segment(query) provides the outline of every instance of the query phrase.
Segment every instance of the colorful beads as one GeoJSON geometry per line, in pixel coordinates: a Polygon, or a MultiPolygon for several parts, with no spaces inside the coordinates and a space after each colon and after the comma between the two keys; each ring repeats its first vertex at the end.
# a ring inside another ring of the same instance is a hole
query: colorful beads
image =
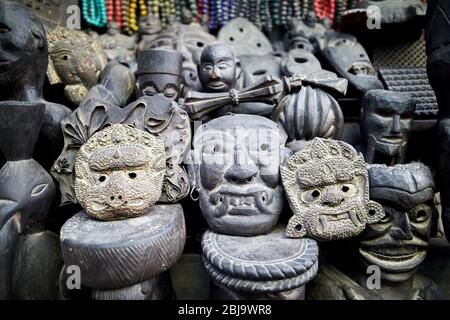
{"type": "Polygon", "coordinates": [[[89,24],[99,28],[105,27],[107,22],[106,9],[104,0],[82,0],[82,14],[85,21],[89,24]]]}

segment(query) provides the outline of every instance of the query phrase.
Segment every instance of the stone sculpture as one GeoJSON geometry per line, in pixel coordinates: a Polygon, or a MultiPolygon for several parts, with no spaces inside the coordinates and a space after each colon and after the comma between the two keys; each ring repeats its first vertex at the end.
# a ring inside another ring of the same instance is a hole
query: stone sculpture
{"type": "Polygon", "coordinates": [[[81,205],[90,216],[102,220],[113,220],[139,216],[147,213],[155,204],[161,196],[165,170],[165,162],[164,141],[150,134],[135,128],[119,124],[115,124],[96,133],[83,144],[77,154],[75,165],[75,195],[81,205]]]}
{"type": "Polygon", "coordinates": [[[181,53],[175,51],[151,49],[149,50],[141,51],[138,56],[138,69],[136,74],[138,87],[138,96],[152,96],[158,94],[160,94],[173,101],[177,101],[181,94],[182,89],[181,85],[182,81],[182,77],[183,57],[181,53]]]}
{"type": "Polygon", "coordinates": [[[365,50],[355,37],[349,34],[340,32],[328,32],[322,45],[321,50],[322,54],[326,60],[337,73],[338,75],[347,79],[351,87],[355,89],[358,93],[362,94],[369,90],[378,89],[383,89],[383,85],[377,76],[377,73],[372,64],[365,50]]]}
{"type": "Polygon", "coordinates": [[[43,89],[48,61],[47,55],[48,51],[45,31],[41,22],[24,7],[16,2],[8,1],[0,1],[0,21],[1,29],[0,46],[1,50],[0,57],[0,101],[7,100],[32,102],[45,104],[45,111],[38,144],[36,158],[45,168],[50,167],[63,145],[63,140],[60,128],[60,121],[70,114],[70,109],[62,105],[45,101],[43,95],[43,89]]]}
{"type": "Polygon", "coordinates": [[[189,192],[189,181],[186,173],[182,166],[183,157],[191,141],[191,135],[189,117],[176,103],[160,95],[154,96],[145,96],[123,108],[99,99],[90,99],[84,102],[66,119],[61,123],[64,136],[64,148],[52,168],[52,175],[58,180],[61,191],[61,204],[77,203],[73,187],[75,182],[74,167],[77,153],[82,145],[94,134],[111,124],[130,124],[162,139],[165,145],[166,163],[166,173],[164,179],[161,201],[166,202],[176,202],[185,197],[189,192]]]}
{"type": "Polygon", "coordinates": [[[114,61],[123,62],[134,63],[136,59],[136,52],[137,44],[136,37],[132,36],[128,36],[120,33],[120,29],[116,22],[110,21],[107,26],[108,28],[106,33],[99,36],[97,39],[107,57],[108,61],[114,61]]]}
{"type": "Polygon", "coordinates": [[[61,246],[64,259],[66,265],[79,265],[82,274],[81,285],[93,289],[92,298],[100,300],[149,300],[170,299],[174,297],[170,275],[167,270],[179,259],[183,251],[186,237],[185,225],[182,207],[178,204],[171,205],[157,205],[139,217],[114,221],[97,221],[82,211],[67,221],[61,229],[61,246]]]}
{"type": "Polygon", "coordinates": [[[74,105],[78,106],[85,96],[90,88],[97,84],[101,72],[105,67],[107,63],[107,57],[100,44],[83,32],[62,27],[57,27],[50,32],[47,36],[49,51],[49,64],[47,74],[49,81],[51,85],[60,84],[65,84],[64,91],[67,97],[74,105]]]}
{"type": "Polygon", "coordinates": [[[0,171],[0,299],[60,299],[59,284],[61,257],[57,235],[47,230],[47,226],[56,189],[50,176],[32,157],[45,110],[45,105],[41,103],[10,101],[2,101],[0,106],[0,149],[7,161],[0,171]]]}
{"type": "Polygon", "coordinates": [[[426,256],[432,222],[437,215],[433,202],[434,194],[434,183],[430,169],[422,163],[412,163],[389,166],[376,164],[369,165],[370,197],[381,204],[386,214],[379,222],[369,225],[358,238],[356,254],[359,263],[350,263],[351,269],[329,265],[321,266],[319,275],[313,282],[309,292],[311,299],[340,299],[360,300],[373,299],[396,300],[423,300],[438,299],[442,297],[440,291],[432,281],[421,274],[419,269],[426,256]],[[379,266],[381,280],[378,288],[369,287],[367,266],[379,266]]]}
{"type": "Polygon", "coordinates": [[[315,138],[302,150],[294,154],[280,170],[283,184],[290,206],[294,213],[290,220],[286,230],[286,235],[290,237],[300,237],[309,236],[319,240],[336,240],[356,236],[364,230],[367,224],[375,223],[383,217],[384,213],[382,207],[375,202],[369,200],[369,183],[367,169],[362,154],[358,154],[353,147],[341,141],[336,141],[329,139],[315,138]]]}
{"type": "Polygon", "coordinates": [[[289,51],[293,49],[301,49],[313,53],[320,51],[320,44],[323,42],[325,35],[329,30],[323,23],[319,23],[314,11],[309,11],[306,16],[303,20],[296,18],[292,18],[289,22],[289,27],[288,31],[285,36],[284,41],[285,50],[289,51]]]}
{"type": "Polygon", "coordinates": [[[158,36],[162,29],[161,23],[159,19],[153,15],[147,15],[139,17],[139,36],[138,53],[141,51],[147,50],[150,45],[158,36]]]}
{"type": "Polygon", "coordinates": [[[210,286],[210,295],[213,300],[254,300],[258,299],[281,300],[305,300],[305,285],[316,276],[318,268],[318,247],[315,241],[311,239],[289,239],[284,236],[285,226],[279,226],[267,234],[250,237],[231,236],[218,234],[208,230],[204,234],[202,238],[202,256],[203,264],[211,279],[210,286]]]}
{"type": "Polygon", "coordinates": [[[143,46],[140,50],[159,49],[174,50],[180,52],[183,56],[183,82],[185,85],[193,90],[200,90],[201,86],[197,74],[197,66],[200,62],[200,56],[205,46],[214,42],[216,38],[203,29],[198,23],[193,23],[189,25],[176,24],[171,28],[166,29],[159,33],[158,37],[152,41],[147,45],[143,46]]]}
{"type": "Polygon", "coordinates": [[[361,114],[361,133],[367,145],[365,153],[365,161],[368,163],[378,163],[395,164],[404,163],[407,144],[412,127],[413,119],[416,105],[414,99],[410,94],[385,90],[370,90],[364,96],[362,102],[363,106],[361,114]]]}
{"type": "MultiPolygon", "coordinates": [[[[305,85],[298,91],[285,96],[277,105],[271,117],[275,121],[280,123],[285,129],[288,135],[288,147],[295,152],[300,150],[304,147],[315,137],[328,138],[339,140],[341,138],[344,126],[344,117],[338,103],[325,87],[323,89],[312,86],[305,85]]],[[[289,51],[282,64],[284,73],[290,76],[303,76],[307,78],[320,78],[338,81],[337,76],[333,73],[322,69],[320,63],[314,55],[303,49],[294,49],[289,51]]]]}
{"type": "Polygon", "coordinates": [[[198,128],[194,136],[194,150],[190,152],[188,168],[189,178],[193,189],[199,193],[200,208],[210,227],[214,232],[240,236],[252,236],[267,233],[275,226],[284,204],[282,187],[280,183],[279,166],[289,155],[289,150],[283,147],[287,137],[285,132],[275,122],[260,116],[234,114],[214,119],[198,128]]]}

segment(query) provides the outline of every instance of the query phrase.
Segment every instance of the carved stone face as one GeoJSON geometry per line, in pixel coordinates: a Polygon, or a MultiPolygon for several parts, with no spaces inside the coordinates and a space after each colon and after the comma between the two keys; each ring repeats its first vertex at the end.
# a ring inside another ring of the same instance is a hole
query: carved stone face
{"type": "Polygon", "coordinates": [[[152,49],[139,52],[137,76],[140,96],[147,96],[162,95],[172,100],[177,100],[180,91],[182,76],[182,69],[183,57],[181,53],[174,51],[152,49]]]}
{"type": "MultiPolygon", "coordinates": [[[[365,94],[363,100],[363,106],[361,122],[361,127],[362,133],[366,140],[368,145],[368,154],[373,153],[371,149],[377,151],[386,156],[391,157],[398,155],[404,151],[410,135],[415,107],[415,103],[412,97],[408,94],[384,90],[372,90],[365,94]]],[[[374,156],[368,156],[365,161],[372,163],[374,156]]]]}
{"type": "Polygon", "coordinates": [[[369,200],[369,191],[368,176],[365,162],[361,154],[357,154],[353,147],[341,141],[330,140],[315,138],[308,146],[294,154],[288,161],[286,166],[281,168],[282,181],[294,216],[290,219],[286,232],[286,236],[295,237],[309,236],[321,240],[336,240],[354,236],[362,232],[367,224],[378,221],[384,214],[380,205],[369,200]]]}
{"type": "Polygon", "coordinates": [[[183,83],[192,89],[199,90],[201,87],[198,77],[197,70],[197,66],[200,62],[200,57],[203,49],[209,44],[215,42],[215,37],[208,33],[199,24],[192,24],[188,25],[174,25],[174,27],[160,33],[157,38],[150,43],[146,49],[157,49],[174,50],[181,53],[183,56],[183,83]]]}
{"type": "Polygon", "coordinates": [[[0,85],[6,85],[20,75],[23,68],[27,68],[32,63],[31,59],[36,59],[38,52],[46,53],[45,37],[45,33],[40,22],[33,16],[21,5],[11,1],[9,2],[1,1],[0,7],[0,85]]]}
{"type": "Polygon", "coordinates": [[[162,29],[161,25],[160,20],[155,17],[152,15],[148,15],[146,16],[141,16],[139,19],[139,34],[142,36],[149,35],[153,35],[159,33],[162,29]]]}
{"type": "Polygon", "coordinates": [[[80,203],[89,215],[100,220],[113,220],[145,215],[156,202],[160,198],[165,171],[165,160],[164,143],[159,139],[133,127],[116,124],[93,135],[79,150],[75,165],[75,195],[80,203]]]}
{"type": "Polygon", "coordinates": [[[404,281],[411,277],[425,258],[430,235],[430,231],[434,206],[433,202],[434,194],[434,184],[431,171],[421,163],[410,163],[410,164],[390,166],[380,165],[369,165],[370,189],[371,199],[375,200],[381,204],[385,211],[385,216],[378,222],[368,226],[361,236],[359,253],[363,261],[370,265],[378,265],[382,272],[382,278],[391,281],[404,281]]]}
{"type": "Polygon", "coordinates": [[[49,52],[49,68],[47,74],[51,84],[55,84],[62,83],[70,86],[66,89],[66,94],[71,101],[77,104],[82,100],[88,89],[97,84],[100,74],[107,62],[107,58],[100,44],[92,39],[86,34],[80,31],[58,27],[48,34],[49,52]],[[69,87],[71,90],[67,91],[69,87]]]}
{"type": "Polygon", "coordinates": [[[283,206],[283,194],[279,179],[279,166],[284,160],[287,155],[288,150],[283,146],[286,140],[286,135],[276,123],[260,116],[248,115],[231,115],[217,118],[200,127],[196,132],[194,138],[194,149],[188,169],[190,180],[198,188],[200,207],[210,227],[217,233],[246,236],[267,233],[275,226],[283,206]]]}
{"type": "Polygon", "coordinates": [[[376,72],[365,50],[352,34],[332,32],[327,35],[322,50],[323,55],[339,75],[347,79],[350,83],[357,91],[364,92],[375,89],[382,89],[383,87],[382,83],[378,80],[376,72]]]}
{"type": "Polygon", "coordinates": [[[223,43],[216,43],[205,47],[202,53],[200,63],[198,70],[199,78],[204,90],[207,92],[226,92],[235,87],[236,79],[236,58],[231,46],[223,43]]]}

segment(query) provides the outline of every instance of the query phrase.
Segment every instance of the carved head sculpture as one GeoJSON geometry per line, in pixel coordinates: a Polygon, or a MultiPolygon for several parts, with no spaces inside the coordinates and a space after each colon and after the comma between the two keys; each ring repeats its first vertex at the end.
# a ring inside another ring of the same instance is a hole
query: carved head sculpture
{"type": "Polygon", "coordinates": [[[256,82],[261,79],[268,75],[280,77],[282,76],[281,71],[280,61],[281,59],[271,54],[267,55],[255,55],[250,54],[239,56],[239,60],[241,68],[245,69],[245,71],[251,78],[251,82],[256,82]]]}
{"type": "Polygon", "coordinates": [[[145,96],[162,95],[174,101],[178,99],[181,89],[183,57],[181,53],[175,51],[151,49],[149,50],[141,51],[138,56],[138,69],[136,73],[138,82],[138,96],[145,96]]]}
{"type": "Polygon", "coordinates": [[[115,21],[109,21],[108,26],[107,33],[104,34],[98,37],[98,41],[102,47],[107,57],[108,61],[113,61],[115,60],[121,62],[131,61],[135,61],[135,54],[137,45],[135,37],[127,36],[120,33],[120,29],[118,25],[115,21]]]}
{"type": "Polygon", "coordinates": [[[366,225],[378,221],[384,214],[382,207],[375,202],[369,200],[369,185],[367,169],[362,154],[358,154],[352,146],[341,141],[327,139],[316,138],[302,150],[295,153],[281,169],[282,182],[294,215],[290,220],[285,234],[290,237],[300,237],[309,236],[321,240],[335,240],[355,236],[363,231],[366,225]]]}
{"type": "Polygon", "coordinates": [[[367,151],[364,159],[369,163],[374,163],[375,159],[375,153],[377,152],[389,159],[393,158],[397,158],[396,163],[400,163],[404,161],[405,152],[411,129],[416,105],[414,99],[410,94],[383,90],[371,90],[364,95],[362,103],[363,104],[361,120],[361,128],[362,134],[367,142],[367,151]]]}
{"type": "Polygon", "coordinates": [[[160,20],[156,17],[150,14],[145,16],[140,16],[139,21],[139,34],[141,37],[144,36],[153,35],[157,34],[162,31],[162,28],[160,20]]]}
{"type": "Polygon", "coordinates": [[[0,87],[9,86],[13,86],[12,90],[3,88],[0,97],[6,95],[4,99],[11,98],[18,100],[25,100],[30,101],[41,95],[42,86],[45,78],[45,72],[47,68],[47,47],[45,31],[41,22],[23,6],[17,2],[9,1],[0,1],[0,87]]]}
{"type": "Polygon", "coordinates": [[[223,43],[215,43],[205,47],[201,55],[200,63],[198,67],[198,75],[204,91],[209,92],[226,92],[235,87],[236,81],[236,57],[233,49],[230,45],[223,43]]]}
{"type": "Polygon", "coordinates": [[[380,80],[378,79],[377,74],[365,50],[353,35],[339,32],[329,32],[326,36],[322,49],[322,54],[334,70],[341,76],[347,79],[353,88],[354,88],[359,92],[363,93],[369,90],[378,89],[383,89],[383,86],[380,80]]]}
{"type": "Polygon", "coordinates": [[[370,197],[382,205],[386,215],[378,222],[368,226],[361,236],[359,252],[362,259],[366,264],[380,266],[382,279],[395,282],[404,281],[411,277],[425,258],[431,230],[432,217],[435,210],[433,201],[434,197],[434,183],[432,174],[429,168],[420,162],[401,165],[390,166],[382,165],[369,165],[370,197]]]}
{"type": "Polygon", "coordinates": [[[75,166],[75,194],[79,202],[88,214],[100,220],[115,220],[144,215],[157,201],[161,197],[165,168],[165,154],[163,141],[156,137],[131,126],[115,124],[93,135],[80,149],[77,155],[75,166]]]}
{"type": "Polygon", "coordinates": [[[203,29],[199,24],[194,23],[189,25],[176,24],[162,32],[147,46],[145,46],[145,49],[157,49],[174,50],[180,52],[183,56],[183,83],[194,90],[200,90],[201,88],[197,73],[197,66],[200,62],[200,56],[205,46],[215,41],[215,37],[203,29]]]}
{"type": "Polygon", "coordinates": [[[70,101],[77,105],[81,102],[89,89],[97,83],[101,72],[107,64],[107,58],[100,44],[84,33],[77,30],[73,30],[61,27],[57,27],[47,35],[49,50],[49,64],[47,74],[51,85],[62,83],[66,85],[65,92],[70,101]]]}
{"type": "Polygon", "coordinates": [[[275,225],[283,207],[283,191],[280,183],[279,166],[287,157],[291,153],[284,146],[286,139],[286,133],[274,122],[261,116],[234,114],[217,118],[198,128],[194,136],[194,149],[191,154],[188,172],[191,183],[198,191],[201,210],[209,225],[216,233],[244,236],[252,236],[269,232],[275,225]]]}

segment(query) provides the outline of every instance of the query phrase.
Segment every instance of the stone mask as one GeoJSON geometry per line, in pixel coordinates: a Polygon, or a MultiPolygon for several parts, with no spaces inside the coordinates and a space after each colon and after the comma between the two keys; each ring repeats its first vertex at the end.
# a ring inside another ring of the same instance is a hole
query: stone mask
{"type": "Polygon", "coordinates": [[[163,141],[145,132],[130,126],[115,124],[93,135],[79,150],[75,164],[75,194],[79,202],[89,215],[100,220],[115,220],[144,215],[153,207],[161,195],[165,169],[165,154],[163,141]]]}
{"type": "Polygon", "coordinates": [[[205,47],[202,53],[200,63],[198,67],[198,75],[204,91],[209,92],[226,92],[235,87],[236,81],[236,58],[232,47],[224,43],[215,43],[205,47]]]}
{"type": "Polygon", "coordinates": [[[399,161],[403,161],[405,151],[411,130],[415,108],[415,102],[410,94],[383,90],[373,90],[366,93],[363,98],[363,105],[361,121],[361,129],[368,146],[365,160],[369,163],[373,163],[376,151],[389,158],[399,156],[399,161]]]}
{"type": "Polygon", "coordinates": [[[86,34],[80,31],[57,27],[47,37],[49,48],[49,64],[47,74],[51,85],[62,83],[66,85],[65,92],[70,101],[77,105],[83,100],[89,89],[96,85],[100,76],[101,72],[107,64],[107,57],[99,43],[93,40],[86,34]]]}
{"type": "Polygon", "coordinates": [[[363,93],[369,90],[378,89],[383,89],[383,85],[377,77],[377,73],[374,68],[365,50],[352,34],[332,32],[327,35],[322,49],[322,53],[327,61],[339,75],[347,79],[351,85],[353,87],[358,91],[363,93]]]}
{"type": "Polygon", "coordinates": [[[178,99],[181,87],[183,57],[181,53],[175,51],[151,49],[139,52],[138,63],[137,77],[139,89],[137,94],[140,96],[145,96],[162,95],[174,101],[178,99]]]}
{"type": "Polygon", "coordinates": [[[188,167],[188,172],[191,183],[198,191],[201,210],[209,225],[215,232],[232,235],[245,236],[252,236],[269,232],[275,225],[283,207],[283,194],[279,174],[279,166],[289,154],[289,150],[283,147],[287,138],[285,132],[274,122],[261,116],[234,114],[217,118],[198,128],[194,137],[194,149],[190,154],[190,163],[188,167]]]}
{"type": "Polygon", "coordinates": [[[406,280],[411,277],[425,258],[429,241],[433,210],[435,210],[433,202],[434,194],[434,182],[430,169],[422,163],[412,163],[401,165],[390,166],[382,165],[369,165],[370,193],[371,198],[383,206],[385,215],[380,221],[367,227],[361,235],[361,239],[359,251],[360,256],[365,263],[371,265],[378,265],[382,271],[381,275],[383,279],[396,282],[406,280]]]}
{"type": "Polygon", "coordinates": [[[369,200],[369,187],[367,170],[362,154],[358,154],[352,146],[341,141],[326,139],[316,138],[302,150],[295,153],[288,161],[286,166],[281,167],[282,182],[294,215],[290,220],[285,234],[290,237],[300,237],[309,236],[321,240],[336,240],[354,236],[362,232],[366,225],[378,221],[384,214],[382,207],[378,204],[369,200]]]}

